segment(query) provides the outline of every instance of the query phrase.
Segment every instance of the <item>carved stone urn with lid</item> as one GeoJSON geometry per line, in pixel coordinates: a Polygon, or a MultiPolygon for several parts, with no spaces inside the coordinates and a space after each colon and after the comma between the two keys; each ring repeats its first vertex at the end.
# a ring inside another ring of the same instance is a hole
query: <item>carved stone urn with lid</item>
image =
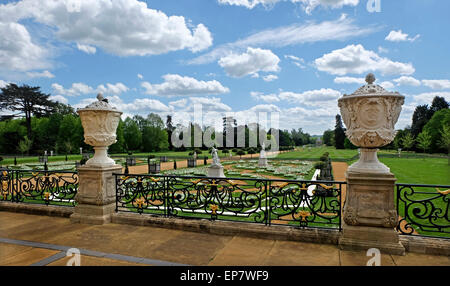
{"type": "Polygon", "coordinates": [[[115,108],[108,104],[107,100],[104,99],[102,94],[98,93],[97,97],[98,101],[92,103],[84,108],[76,110],[80,117],[84,131],[85,144],[86,143],[94,147],[95,153],[93,157],[86,162],[86,166],[93,167],[109,167],[115,165],[115,161],[108,157],[107,151],[108,147],[116,142],[116,132],[120,119],[122,113],[115,108]]]}
{"type": "Polygon", "coordinates": [[[348,170],[352,172],[371,173],[390,173],[390,169],[379,161],[376,154],[379,148],[387,145],[394,140],[397,133],[394,128],[401,112],[404,101],[404,97],[397,92],[390,92],[378,85],[374,84],[376,77],[372,74],[368,74],[366,77],[367,84],[363,86],[350,95],[345,95],[337,101],[340,109],[343,120],[347,128],[346,134],[350,141],[356,146],[361,148],[361,153],[359,161],[350,166],[348,170]]]}

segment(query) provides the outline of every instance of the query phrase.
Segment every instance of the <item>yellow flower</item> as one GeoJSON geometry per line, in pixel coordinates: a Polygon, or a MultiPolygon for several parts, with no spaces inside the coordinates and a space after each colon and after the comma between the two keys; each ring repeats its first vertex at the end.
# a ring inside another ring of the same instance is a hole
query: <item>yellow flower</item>
{"type": "Polygon", "coordinates": [[[210,209],[211,209],[213,215],[217,215],[217,210],[220,208],[216,205],[210,205],[210,209]]]}

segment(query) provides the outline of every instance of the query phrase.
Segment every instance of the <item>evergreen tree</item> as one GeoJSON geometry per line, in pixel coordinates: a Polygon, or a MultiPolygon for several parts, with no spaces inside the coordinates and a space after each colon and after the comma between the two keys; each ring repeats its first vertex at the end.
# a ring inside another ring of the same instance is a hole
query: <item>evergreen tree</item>
{"type": "Polygon", "coordinates": [[[334,133],[335,145],[336,149],[345,149],[345,139],[346,137],[341,118],[340,114],[336,115],[336,123],[334,133]]]}
{"type": "Polygon", "coordinates": [[[31,87],[27,85],[18,86],[12,83],[1,89],[0,96],[0,111],[6,111],[13,112],[18,111],[18,113],[13,116],[20,116],[24,115],[27,129],[27,134],[28,138],[32,138],[31,118],[34,116],[38,117],[47,116],[54,112],[56,103],[48,99],[50,95],[40,92],[40,87],[31,87]]]}

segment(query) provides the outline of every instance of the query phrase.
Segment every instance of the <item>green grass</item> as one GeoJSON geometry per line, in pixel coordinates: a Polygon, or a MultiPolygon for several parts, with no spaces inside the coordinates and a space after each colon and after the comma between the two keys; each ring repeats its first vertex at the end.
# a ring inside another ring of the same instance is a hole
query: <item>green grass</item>
{"type": "Polygon", "coordinates": [[[324,154],[322,153],[328,152],[331,159],[334,160],[345,159],[349,159],[353,157],[358,154],[358,150],[350,150],[348,149],[338,150],[333,147],[311,147],[310,149],[307,147],[303,149],[298,147],[295,151],[293,151],[280,154],[275,158],[285,159],[289,158],[296,159],[296,158],[303,159],[318,159],[324,154]]]}

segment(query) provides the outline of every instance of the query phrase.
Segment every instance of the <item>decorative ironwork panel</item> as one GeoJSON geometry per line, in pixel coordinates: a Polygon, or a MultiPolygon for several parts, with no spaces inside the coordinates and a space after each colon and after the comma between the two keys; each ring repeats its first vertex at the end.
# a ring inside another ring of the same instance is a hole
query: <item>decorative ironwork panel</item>
{"type": "Polygon", "coordinates": [[[296,227],[320,227],[340,229],[341,221],[341,186],[346,182],[320,182],[259,179],[194,177],[188,176],[146,175],[122,175],[116,174],[116,179],[117,211],[185,218],[219,220],[266,224],[277,224],[296,227]],[[314,189],[319,186],[327,191],[315,194],[314,189]]]}
{"type": "Polygon", "coordinates": [[[426,185],[419,185],[397,184],[397,210],[399,217],[399,222],[396,229],[402,234],[407,235],[415,235],[430,236],[444,238],[450,238],[449,202],[450,200],[450,186],[426,185]]]}
{"type": "Polygon", "coordinates": [[[286,224],[294,226],[306,227],[341,228],[341,195],[342,183],[329,183],[325,184],[322,182],[299,182],[271,182],[270,191],[270,216],[272,224],[286,224]]]}
{"type": "Polygon", "coordinates": [[[15,171],[14,181],[15,187],[14,202],[33,203],[50,205],[75,206],[75,196],[78,190],[79,178],[77,172],[47,171],[15,171]]]}
{"type": "Polygon", "coordinates": [[[0,201],[13,201],[14,197],[14,192],[15,188],[14,183],[14,173],[10,170],[2,170],[4,169],[0,170],[0,201]]]}
{"type": "Polygon", "coordinates": [[[154,178],[154,177],[143,175],[131,175],[133,176],[125,175],[116,175],[116,211],[128,211],[141,213],[150,213],[164,215],[166,211],[165,198],[165,181],[163,177],[154,178]]]}

